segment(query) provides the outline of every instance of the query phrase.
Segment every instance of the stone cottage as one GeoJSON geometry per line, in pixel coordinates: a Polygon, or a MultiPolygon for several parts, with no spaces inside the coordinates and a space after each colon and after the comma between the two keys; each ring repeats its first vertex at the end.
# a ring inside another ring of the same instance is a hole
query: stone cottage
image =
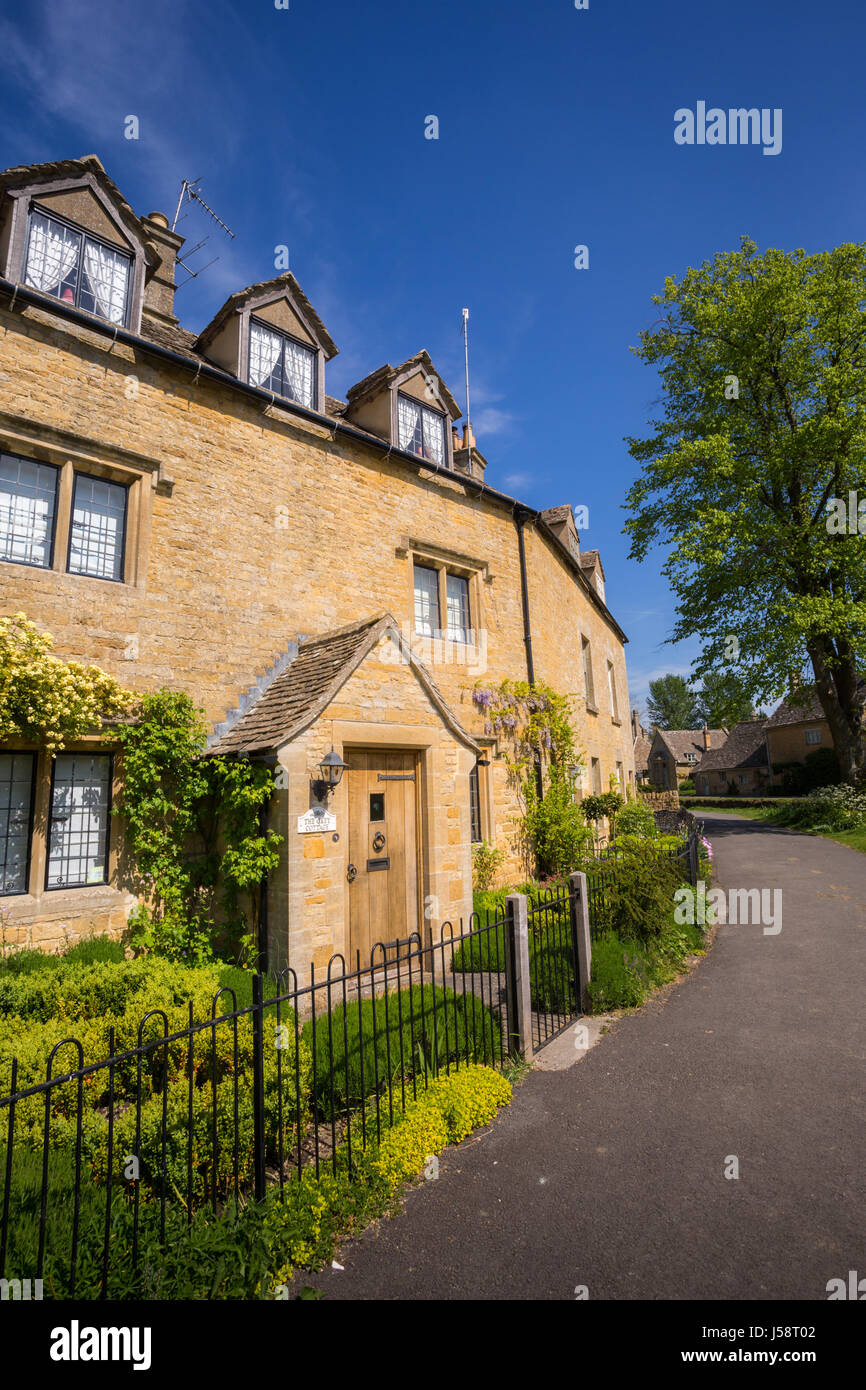
{"type": "Polygon", "coordinates": [[[675,790],[686,779],[692,777],[699,762],[708,750],[722,748],[727,737],[727,729],[708,729],[705,725],[702,729],[688,730],[663,730],[654,727],[646,759],[651,785],[661,790],[675,790]]]}
{"type": "MultiPolygon", "coordinates": [[[[472,910],[472,842],[491,841],[506,850],[505,878],[521,872],[514,843],[519,813],[503,747],[472,695],[476,683],[543,679],[570,698],[585,761],[575,770],[576,794],[635,779],[623,632],[607,606],[598,552],[583,553],[570,506],[539,511],[498,490],[447,386],[426,352],[377,368],[337,399],[327,391],[327,370],[339,348],[293,275],[286,273],[233,293],[200,332],[180,324],[175,307],[175,264],[182,242],[162,213],[136,214],[94,155],[5,171],[0,177],[0,574],[3,614],[22,612],[54,637],[57,656],[96,663],[135,690],[183,689],[205,709],[213,750],[270,761],[279,772],[269,821],[286,837],[281,863],[266,885],[269,963],[322,967],[334,951],[367,953],[372,942],[432,931],[472,910]],[[331,749],[347,769],[335,791],[323,790],[320,764],[331,749]]],[[[120,872],[123,827],[109,812],[123,773],[109,741],[84,740],[53,760],[35,746],[0,749],[0,902],[9,939],[53,944],[90,930],[121,930],[133,901],[120,872]]]]}

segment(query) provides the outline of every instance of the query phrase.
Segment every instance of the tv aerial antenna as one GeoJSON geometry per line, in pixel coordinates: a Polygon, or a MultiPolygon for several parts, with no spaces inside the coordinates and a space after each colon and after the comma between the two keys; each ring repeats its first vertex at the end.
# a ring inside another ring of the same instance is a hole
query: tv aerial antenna
{"type": "MultiPolygon", "coordinates": [[[[172,232],[177,229],[178,222],[184,220],[186,213],[181,216],[181,209],[186,202],[197,202],[215,223],[233,240],[235,235],[231,230],[205,201],[201,195],[200,189],[201,179],[197,178],[191,181],[184,179],[171,228],[172,232]]],[[[188,262],[205,244],[210,237],[205,236],[194,246],[188,250],[183,258],[179,256],[176,263],[182,267],[189,278],[175,287],[178,289],[201,274],[218,260],[219,256],[194,270],[188,262]]]]}

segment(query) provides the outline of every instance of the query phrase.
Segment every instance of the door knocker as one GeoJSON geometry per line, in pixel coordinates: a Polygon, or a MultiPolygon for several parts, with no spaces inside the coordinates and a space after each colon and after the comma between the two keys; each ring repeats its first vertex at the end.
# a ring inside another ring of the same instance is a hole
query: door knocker
{"type": "Polygon", "coordinates": [[[378,832],[374,836],[372,842],[373,848],[376,853],[380,852],[384,847],[386,843],[386,837],[382,832],[378,832]]]}

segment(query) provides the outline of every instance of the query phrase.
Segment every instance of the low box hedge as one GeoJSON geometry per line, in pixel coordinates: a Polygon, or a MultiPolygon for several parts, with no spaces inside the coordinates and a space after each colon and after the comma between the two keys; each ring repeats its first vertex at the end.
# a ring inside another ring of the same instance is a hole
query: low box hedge
{"type": "Polygon", "coordinates": [[[693,806],[710,807],[720,809],[739,806],[750,808],[777,808],[790,804],[797,804],[805,798],[783,797],[779,796],[759,798],[741,796],[733,794],[721,797],[702,796],[698,795],[685,797],[681,796],[679,801],[686,810],[693,806]]]}

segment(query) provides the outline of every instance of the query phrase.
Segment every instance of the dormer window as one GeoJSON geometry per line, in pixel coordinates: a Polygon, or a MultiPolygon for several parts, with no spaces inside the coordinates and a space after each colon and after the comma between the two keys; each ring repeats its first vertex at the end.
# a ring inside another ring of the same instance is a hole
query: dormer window
{"type": "Polygon", "coordinates": [[[309,409],[315,409],[316,353],[288,335],[275,331],[256,320],[250,320],[249,383],[293,401],[309,409]]]}
{"type": "Polygon", "coordinates": [[[424,406],[411,397],[398,392],[398,442],[401,449],[441,465],[445,462],[446,450],[445,415],[424,406]]]}
{"type": "Polygon", "coordinates": [[[24,275],[25,284],[114,324],[126,325],[128,321],[129,292],[131,277],[131,257],[66,222],[34,208],[31,212],[24,275]]]}

